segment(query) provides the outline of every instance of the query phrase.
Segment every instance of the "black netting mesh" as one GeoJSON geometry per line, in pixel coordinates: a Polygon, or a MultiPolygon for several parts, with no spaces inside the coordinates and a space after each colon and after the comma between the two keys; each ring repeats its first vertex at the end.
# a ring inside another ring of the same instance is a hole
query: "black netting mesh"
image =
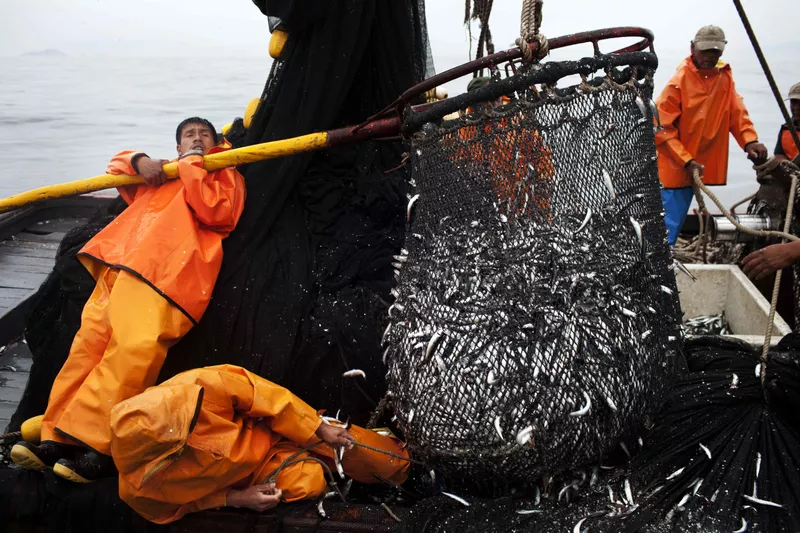
{"type": "MultiPolygon", "coordinates": [[[[506,106],[481,106],[457,120],[426,124],[409,144],[416,190],[406,248],[394,266],[402,267],[396,302],[390,311],[393,320],[386,335],[390,393],[398,419],[413,453],[452,479],[468,479],[473,490],[482,490],[481,479],[491,489],[531,479],[544,472],[560,472],[598,458],[646,413],[656,410],[676,353],[680,325],[676,291],[665,240],[650,108],[652,77],[643,66],[653,59],[650,54],[633,54],[624,60],[641,68],[608,71],[608,75],[566,90],[529,91],[531,83],[555,83],[561,75],[608,65],[609,58],[588,59],[578,63],[554,64],[503,82],[497,90],[516,89],[519,97],[506,106]]],[[[419,124],[419,117],[407,117],[407,125],[419,124]]],[[[435,109],[421,119],[436,119],[435,109]]],[[[489,91],[471,97],[485,99],[489,91]]]]}

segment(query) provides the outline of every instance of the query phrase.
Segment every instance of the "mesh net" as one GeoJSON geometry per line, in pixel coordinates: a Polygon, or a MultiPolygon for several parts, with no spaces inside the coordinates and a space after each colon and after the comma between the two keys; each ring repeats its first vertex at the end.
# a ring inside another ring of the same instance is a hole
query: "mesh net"
{"type": "MultiPolygon", "coordinates": [[[[389,389],[399,423],[414,454],[451,479],[468,479],[472,491],[496,491],[546,472],[559,472],[597,459],[637,421],[656,408],[671,368],[680,328],[674,277],[670,272],[657,173],[650,102],[653,77],[642,68],[619,70],[608,64],[621,58],[598,58],[550,66],[507,80],[471,97],[484,101],[496,91],[515,90],[517,97],[505,106],[471,105],[469,112],[458,120],[435,123],[436,110],[427,112],[421,132],[413,137],[410,148],[415,189],[406,249],[394,265],[401,268],[396,302],[390,310],[392,321],[386,333],[389,389]],[[608,66],[606,75],[565,90],[530,91],[532,83],[554,84],[562,75],[608,66]]],[[[633,53],[624,61],[643,67],[653,56],[633,53]]],[[[409,117],[406,122],[411,128],[420,117],[409,117]]]]}

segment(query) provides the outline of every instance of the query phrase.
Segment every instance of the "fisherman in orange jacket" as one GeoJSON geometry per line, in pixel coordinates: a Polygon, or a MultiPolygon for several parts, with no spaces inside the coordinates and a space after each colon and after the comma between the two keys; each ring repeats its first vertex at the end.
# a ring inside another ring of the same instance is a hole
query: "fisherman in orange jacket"
{"type": "Polygon", "coordinates": [[[409,468],[408,455],[401,442],[392,436],[353,426],[349,430],[322,420],[315,410],[289,391],[239,367],[222,365],[187,371],[114,406],[110,418],[112,455],[119,472],[119,492],[121,499],[148,520],[161,524],[172,522],[191,512],[227,506],[263,511],[284,502],[318,498],[329,491],[321,461],[334,471],[341,467],[345,474],[362,483],[380,483],[377,475],[400,485],[406,480],[409,468]]]}
{"type": "Polygon", "coordinates": [[[691,55],[682,62],[656,101],[663,129],[656,136],[660,180],[664,188],[662,193],[669,244],[674,246],[693,199],[692,176],[695,170],[700,170],[705,185],[725,185],[727,180],[728,160],[728,132],[732,134],[751,159],[762,160],[767,157],[767,148],[758,141],[758,137],[742,98],[736,91],[730,66],[719,61],[727,43],[723,30],[715,26],[705,26],[699,30],[691,44],[691,55]]]}
{"type": "MultiPolygon", "coordinates": [[[[776,158],[781,159],[795,160],[800,155],[800,151],[795,143],[788,126],[785,124],[781,126],[777,145],[774,152],[776,158]]],[[[797,129],[800,130],[800,82],[791,87],[789,94],[790,107],[793,120],[797,129]]]]}
{"type": "Polygon", "coordinates": [[[145,184],[119,188],[128,208],[86,244],[77,257],[97,281],[95,288],[82,313],[81,323],[66,361],[53,385],[41,427],[41,445],[21,442],[12,448],[11,458],[22,467],[40,470],[51,467],[57,475],[80,483],[115,474],[110,454],[109,414],[114,405],[154,385],[168,350],[199,321],[209,302],[222,260],[222,241],[234,228],[244,208],[245,188],[244,178],[233,167],[209,173],[203,169],[203,155],[227,149],[219,140],[212,124],[195,116],[183,121],[176,130],[179,179],[167,180],[161,168],[166,161],[152,159],[140,152],[124,151],[114,157],[106,170],[112,174],[143,175],[145,184]]]}

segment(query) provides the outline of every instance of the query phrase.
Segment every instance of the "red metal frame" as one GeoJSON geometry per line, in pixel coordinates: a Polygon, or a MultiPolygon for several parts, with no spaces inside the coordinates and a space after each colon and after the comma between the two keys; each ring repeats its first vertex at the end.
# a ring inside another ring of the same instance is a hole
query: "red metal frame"
{"type": "MultiPolygon", "coordinates": [[[[490,67],[494,68],[503,63],[507,63],[506,69],[516,73],[517,69],[514,62],[522,58],[522,52],[518,47],[483,57],[438,74],[410,88],[391,104],[359,125],[329,131],[327,146],[333,147],[371,139],[396,135],[401,131],[403,110],[412,99],[431,89],[479,70],[490,67]]],[[[611,53],[618,54],[643,51],[647,49],[654,53],[654,34],[649,30],[637,27],[617,27],[573,34],[549,39],[549,49],[552,50],[580,44],[592,43],[595,55],[601,55],[599,43],[604,40],[629,37],[642,38],[639,42],[611,53]]],[[[534,42],[529,45],[535,55],[538,50],[538,44],[534,42]]],[[[414,110],[421,110],[432,104],[424,104],[419,106],[414,106],[414,110]]]]}
{"type": "MultiPolygon", "coordinates": [[[[494,68],[503,63],[508,63],[512,71],[516,73],[514,61],[522,59],[522,52],[518,47],[480,58],[440,73],[406,90],[400,97],[378,113],[369,118],[361,124],[351,130],[354,134],[374,121],[393,113],[400,115],[411,100],[427,91],[464,76],[486,68],[494,68]]],[[[601,55],[599,43],[604,40],[633,37],[642,39],[634,44],[610,53],[615,54],[643,51],[647,49],[654,53],[654,34],[648,29],[637,27],[616,27],[572,34],[549,39],[549,49],[552,50],[580,44],[592,43],[595,55],[601,55]]],[[[538,43],[534,42],[528,45],[535,56],[538,51],[538,43]]]]}

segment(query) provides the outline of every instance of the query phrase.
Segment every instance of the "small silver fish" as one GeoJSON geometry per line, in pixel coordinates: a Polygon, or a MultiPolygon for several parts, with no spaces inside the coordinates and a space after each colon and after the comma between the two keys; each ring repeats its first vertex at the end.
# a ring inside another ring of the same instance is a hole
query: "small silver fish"
{"type": "Polygon", "coordinates": [[[732,532],[735,533],[742,533],[746,532],[748,528],[748,524],[746,520],[742,517],[741,518],[741,524],[740,528],[732,532]]]}
{"type": "Polygon", "coordinates": [[[639,222],[633,217],[629,217],[635,233],[637,238],[638,246],[639,244],[640,253],[644,254],[644,241],[643,237],[642,228],[639,222]]]}
{"type": "Polygon", "coordinates": [[[318,513],[321,517],[321,518],[326,519],[327,515],[323,507],[323,502],[324,501],[320,500],[317,505],[317,509],[318,513]]]}
{"type": "Polygon", "coordinates": [[[699,445],[708,458],[709,459],[713,458],[712,457],[710,450],[705,446],[701,443],[699,445]]]}
{"type": "Polygon", "coordinates": [[[730,389],[734,389],[738,388],[739,378],[737,374],[733,373],[732,376],[732,381],[730,385],[730,389]]]}
{"type": "Polygon", "coordinates": [[[602,169],[602,176],[606,187],[612,196],[612,200],[616,200],[616,194],[610,174],[604,169],[602,169]]]}
{"type": "Polygon", "coordinates": [[[354,377],[358,377],[365,378],[366,376],[365,372],[363,370],[357,369],[353,369],[347,371],[342,374],[343,377],[351,378],[354,377]]]}
{"type": "Polygon", "coordinates": [[[425,357],[425,361],[429,360],[431,356],[434,352],[438,344],[442,337],[442,331],[436,331],[432,336],[427,346],[425,357]]]}
{"type": "Polygon", "coordinates": [[[573,237],[582,231],[588,224],[592,216],[592,212],[591,208],[588,208],[584,219],[582,223],[578,229],[573,233],[573,237]]]}
{"type": "Polygon", "coordinates": [[[628,478],[625,478],[624,483],[625,496],[629,504],[630,505],[634,505],[634,500],[629,480],[628,478]]]}
{"type": "Polygon", "coordinates": [[[640,96],[636,96],[635,102],[638,108],[642,115],[644,119],[648,118],[647,109],[645,105],[644,101],[640,96]]]}
{"type": "Polygon", "coordinates": [[[743,495],[743,498],[750,502],[762,505],[779,508],[783,508],[783,505],[770,501],[761,499],[748,495],[743,495]]]}
{"type": "Polygon", "coordinates": [[[517,434],[516,439],[519,446],[524,446],[531,442],[532,438],[533,430],[533,426],[528,426],[523,429],[517,434]]]}
{"type": "Polygon", "coordinates": [[[585,402],[584,406],[580,409],[570,413],[570,416],[574,417],[578,417],[583,416],[589,413],[591,409],[592,405],[591,399],[589,395],[584,391],[582,391],[584,396],[585,402]]]}
{"type": "Polygon", "coordinates": [[[666,480],[671,480],[679,476],[685,469],[685,467],[682,467],[666,477],[666,480]]]}
{"type": "Polygon", "coordinates": [[[503,436],[501,425],[501,417],[497,416],[494,421],[494,427],[499,437],[502,441],[506,441],[505,440],[503,436]]]}
{"type": "Polygon", "coordinates": [[[407,221],[411,222],[412,210],[415,203],[416,203],[420,196],[421,195],[417,194],[412,197],[409,201],[407,207],[407,221]]]}
{"type": "Polygon", "coordinates": [[[441,492],[441,494],[446,496],[460,503],[465,506],[470,506],[470,503],[468,502],[464,499],[460,497],[450,493],[446,492],[441,492]]]}
{"type": "Polygon", "coordinates": [[[758,478],[760,474],[761,463],[762,459],[760,452],[757,452],[756,465],[756,469],[755,474],[757,479],[758,478]]]}
{"type": "Polygon", "coordinates": [[[526,515],[543,513],[544,511],[543,510],[529,509],[523,509],[521,510],[517,510],[516,513],[520,515],[526,515]]]}
{"type": "Polygon", "coordinates": [[[684,505],[687,503],[690,498],[690,493],[686,493],[682,498],[677,505],[677,509],[682,511],[684,509],[684,505]]]}

